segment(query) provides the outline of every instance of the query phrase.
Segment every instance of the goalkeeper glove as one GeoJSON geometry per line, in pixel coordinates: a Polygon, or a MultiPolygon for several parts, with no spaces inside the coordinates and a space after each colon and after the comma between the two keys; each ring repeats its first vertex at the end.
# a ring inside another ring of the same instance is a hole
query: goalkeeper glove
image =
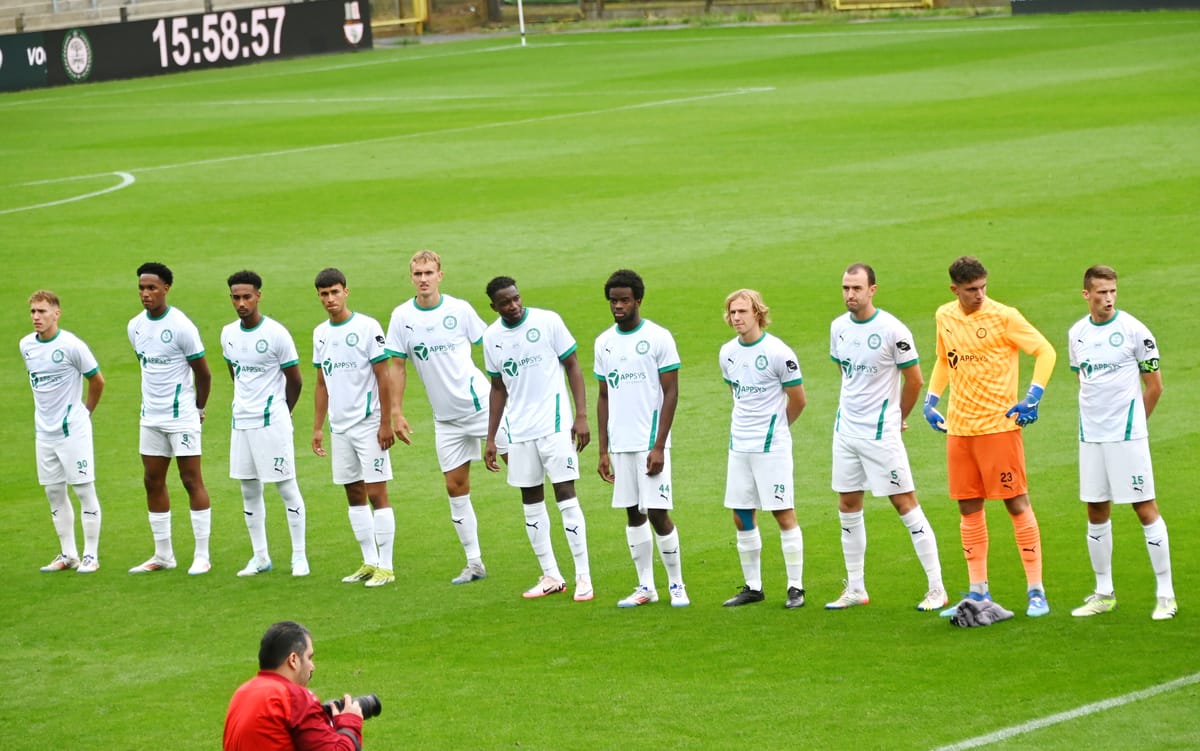
{"type": "Polygon", "coordinates": [[[1016,425],[1023,427],[1038,421],[1038,406],[1045,390],[1036,384],[1032,384],[1024,399],[1012,407],[1005,414],[1006,418],[1016,416],[1016,425]]]}
{"type": "Polygon", "coordinates": [[[926,395],[923,411],[924,417],[932,428],[943,433],[947,432],[944,426],[945,420],[944,416],[935,408],[941,398],[931,393],[926,395]]]}

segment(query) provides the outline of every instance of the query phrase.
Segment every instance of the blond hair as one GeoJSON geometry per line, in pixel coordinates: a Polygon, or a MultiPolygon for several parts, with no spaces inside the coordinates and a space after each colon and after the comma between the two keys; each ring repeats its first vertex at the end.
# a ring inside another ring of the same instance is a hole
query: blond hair
{"type": "Polygon", "coordinates": [[[430,262],[434,263],[440,272],[442,265],[440,255],[431,250],[423,249],[415,253],[410,260],[410,272],[416,264],[424,262],[430,262]]]}
{"type": "Polygon", "coordinates": [[[732,326],[730,307],[733,302],[740,298],[745,298],[750,304],[751,310],[756,317],[759,328],[764,329],[772,322],[769,316],[769,308],[764,302],[761,294],[757,290],[743,288],[732,292],[726,297],[724,305],[724,319],[727,325],[732,326]]]}
{"type": "Polygon", "coordinates": [[[32,293],[28,299],[28,303],[32,304],[39,301],[47,303],[53,307],[60,308],[60,301],[57,295],[52,291],[45,289],[41,289],[32,293]]]}

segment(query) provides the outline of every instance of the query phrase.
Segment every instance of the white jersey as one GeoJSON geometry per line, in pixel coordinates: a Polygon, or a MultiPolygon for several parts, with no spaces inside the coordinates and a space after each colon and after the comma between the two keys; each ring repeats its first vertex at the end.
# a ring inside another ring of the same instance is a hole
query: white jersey
{"type": "Polygon", "coordinates": [[[1123,441],[1148,437],[1147,423],[1142,394],[1141,373],[1158,371],[1159,356],[1155,338],[1146,326],[1125,311],[1118,311],[1104,324],[1096,324],[1086,315],[1069,330],[1070,369],[1079,375],[1079,438],[1085,442],[1123,441]]]}
{"type": "Polygon", "coordinates": [[[40,440],[57,440],[90,429],[90,417],[82,400],[82,381],[84,377],[90,377],[99,371],[98,363],[87,345],[70,332],[61,329],[49,340],[40,340],[35,331],[20,339],[19,347],[25,362],[34,396],[36,437],[40,440]]]}
{"type": "Polygon", "coordinates": [[[234,391],[232,429],[247,429],[265,427],[278,423],[290,424],[291,419],[286,400],[286,380],[282,370],[298,365],[299,358],[293,339],[285,327],[266,315],[254,329],[244,329],[240,321],[231,322],[222,329],[221,340],[224,358],[233,368],[234,391]]]}
{"type": "Polygon", "coordinates": [[[345,322],[335,324],[327,320],[316,327],[313,334],[313,365],[322,370],[328,392],[328,416],[331,433],[344,433],[364,420],[379,421],[381,407],[378,383],[373,370],[373,364],[387,359],[383,330],[375,319],[360,313],[353,313],[345,322]]]}
{"type": "Polygon", "coordinates": [[[792,441],[786,415],[787,397],[783,389],[803,383],[797,355],[775,335],[764,332],[754,344],[744,344],[736,337],[721,347],[719,358],[724,381],[731,386],[734,402],[731,423],[730,450],[740,452],[790,452],[792,441]]]}
{"type": "MultiPolygon", "coordinates": [[[[626,332],[613,325],[596,338],[594,350],[594,376],[607,383],[608,403],[608,424],[597,428],[607,430],[610,452],[642,452],[652,449],[656,440],[663,397],[660,374],[680,369],[680,359],[673,336],[664,328],[644,318],[636,329],[626,332]]],[[[668,433],[666,447],[670,447],[670,437],[668,433]]]]}
{"type": "Polygon", "coordinates": [[[491,324],[483,334],[485,369],[490,377],[501,377],[508,393],[506,409],[502,424],[512,443],[529,441],[572,428],[573,416],[561,361],[576,351],[576,342],[557,313],[546,310],[527,307],[521,321],[511,329],[501,318],[491,324]]]}
{"type": "Polygon", "coordinates": [[[442,294],[438,305],[424,309],[412,298],[394,309],[387,329],[386,346],[389,355],[412,361],[424,385],[435,419],[439,421],[457,420],[486,410],[490,385],[472,360],[472,344],[480,344],[486,325],[472,307],[461,299],[442,294]]]}
{"type": "Polygon", "coordinates": [[[199,430],[200,423],[193,377],[190,361],[204,357],[205,351],[197,328],[184,313],[173,307],[169,307],[160,318],[153,318],[146,311],[134,317],[128,324],[127,331],[129,339],[141,364],[141,388],[142,394],[141,425],[169,432],[188,430],[199,430]]]}
{"type": "Polygon", "coordinates": [[[830,358],[841,367],[842,377],[839,406],[835,419],[834,432],[851,437],[881,439],[885,433],[900,433],[902,420],[900,412],[901,370],[919,363],[915,342],[908,328],[891,314],[878,309],[868,321],[856,321],[848,312],[833,320],[830,331],[830,358]]]}

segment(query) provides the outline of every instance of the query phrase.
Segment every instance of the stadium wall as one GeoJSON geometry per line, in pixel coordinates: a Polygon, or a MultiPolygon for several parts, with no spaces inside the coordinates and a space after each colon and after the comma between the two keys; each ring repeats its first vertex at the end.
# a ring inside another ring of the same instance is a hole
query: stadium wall
{"type": "Polygon", "coordinates": [[[273,59],[371,48],[370,7],[368,0],[318,0],[302,3],[240,8],[142,20],[34,31],[0,36],[0,91],[4,91],[147,76],[188,70],[241,65],[273,59]]]}

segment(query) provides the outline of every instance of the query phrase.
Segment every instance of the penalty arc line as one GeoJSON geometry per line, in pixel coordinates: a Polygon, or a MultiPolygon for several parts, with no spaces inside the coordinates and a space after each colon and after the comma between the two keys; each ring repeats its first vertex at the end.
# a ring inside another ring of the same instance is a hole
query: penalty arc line
{"type": "MultiPolygon", "coordinates": [[[[0,209],[0,215],[9,214],[51,207],[84,200],[120,190],[129,186],[136,182],[136,178],[128,172],[120,171],[116,171],[97,175],[85,176],[91,178],[96,178],[114,174],[121,179],[120,183],[100,190],[73,196],[39,204],[5,209],[0,209]]],[[[26,185],[55,183],[86,178],[80,177],[49,181],[41,181],[37,183],[26,183],[26,185]]]]}
{"type": "MultiPolygon", "coordinates": [[[[776,89],[772,86],[742,88],[693,96],[634,103],[601,109],[580,111],[443,129],[435,131],[420,131],[353,141],[322,144],[279,150],[242,154],[171,164],[133,168],[123,172],[107,172],[27,182],[20,186],[41,185],[102,177],[113,174],[126,175],[133,181],[132,173],[144,173],[205,166],[263,158],[286,156],[414,139],[427,136],[440,136],[550,122],[560,120],[696,102],[749,94],[767,93],[776,89]]],[[[0,210],[0,214],[45,207],[89,197],[124,187],[123,185],[100,192],[26,208],[0,210]]]]}
{"type": "Polygon", "coordinates": [[[1200,672],[1120,696],[1081,706],[1074,709],[1052,715],[944,746],[938,747],[932,751],[963,751],[996,743],[1016,736],[1118,707],[1195,684],[1200,683],[1200,672]]]}

